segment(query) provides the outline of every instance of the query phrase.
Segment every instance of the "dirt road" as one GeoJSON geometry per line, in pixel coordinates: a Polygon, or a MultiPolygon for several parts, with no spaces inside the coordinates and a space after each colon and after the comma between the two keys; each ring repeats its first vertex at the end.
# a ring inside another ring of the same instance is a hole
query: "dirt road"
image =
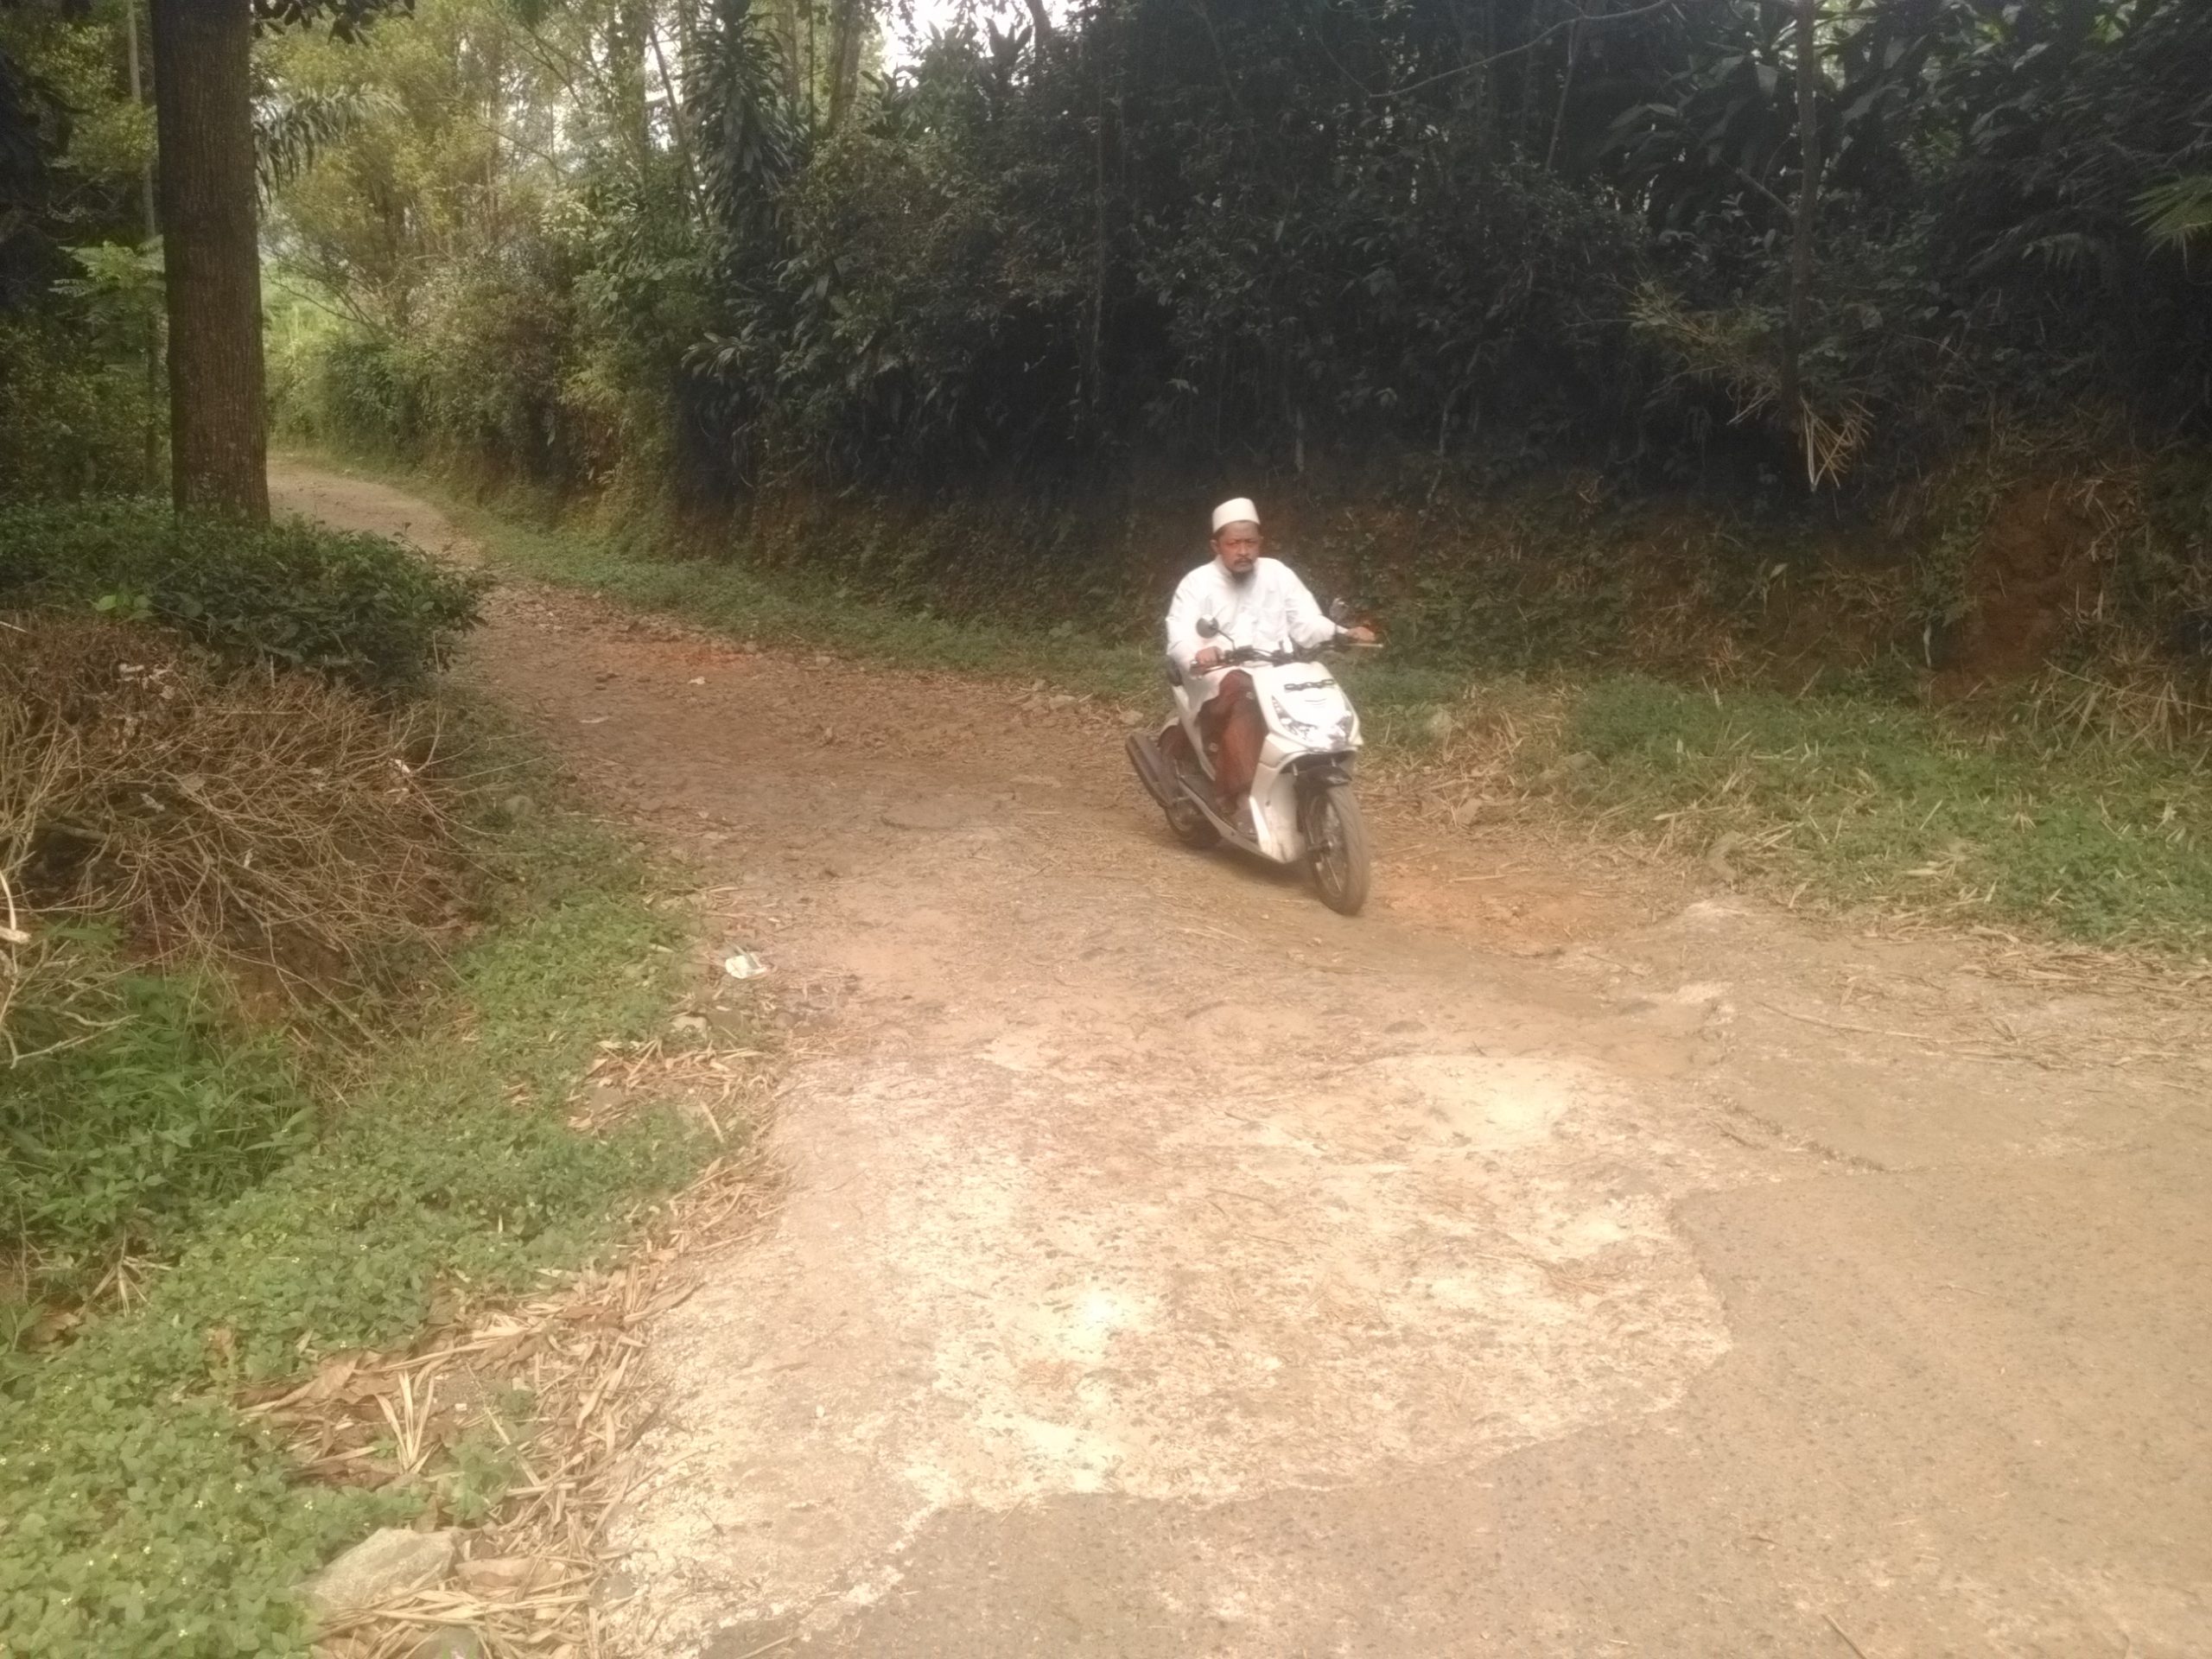
{"type": "MultiPolygon", "coordinates": [[[[1891,944],[1559,853],[1512,828],[1452,836],[1381,813],[1376,902],[1349,923],[1268,873],[1178,849],[1126,772],[1110,716],[1026,703],[1018,688],[747,649],[581,598],[511,585],[467,668],[557,743],[599,797],[709,869],[726,938],[757,948],[805,1020],[773,1135],[790,1173],[780,1218],[654,1333],[656,1413],[617,1532],[611,1618],[639,1654],[925,1656],[2199,1656],[2212,1654],[2212,1156],[2202,1010],[1959,943],[1891,944]]],[[[289,467],[276,480],[285,506],[449,548],[454,532],[429,507],[380,486],[289,467]]]]}

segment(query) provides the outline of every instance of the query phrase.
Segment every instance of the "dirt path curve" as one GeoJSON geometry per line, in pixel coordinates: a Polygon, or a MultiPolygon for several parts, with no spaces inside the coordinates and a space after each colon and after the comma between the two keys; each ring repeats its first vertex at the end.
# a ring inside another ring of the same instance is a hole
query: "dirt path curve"
{"type": "MultiPolygon", "coordinates": [[[[774,1132],[791,1179],[780,1219],[655,1332],[649,1363],[658,1410],[620,1521],[614,1627],[640,1655],[1260,1656],[2202,1655],[2212,1653],[2212,1155],[2202,1010],[1989,965],[1969,944],[1897,945],[1814,928],[1726,894],[1643,896],[1513,841],[1440,841],[1382,814],[1376,904],[1345,923],[1287,881],[1175,847],[1123,771],[1117,727],[1081,709],[1027,709],[1005,686],[745,649],[583,598],[510,586],[467,669],[552,737],[600,797],[702,861],[733,938],[758,947],[808,1018],[774,1132]]],[[[275,480],[287,507],[450,549],[457,538],[431,508],[385,487],[289,467],[275,480]]]]}

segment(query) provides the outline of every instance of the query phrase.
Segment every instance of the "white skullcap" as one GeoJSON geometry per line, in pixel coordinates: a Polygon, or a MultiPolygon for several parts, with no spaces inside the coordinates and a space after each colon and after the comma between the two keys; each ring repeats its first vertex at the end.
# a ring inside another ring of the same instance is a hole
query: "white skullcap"
{"type": "Polygon", "coordinates": [[[1213,533],[1217,534],[1228,524],[1241,522],[1260,523],[1260,516],[1254,502],[1248,498],[1236,498],[1222,503],[1213,511],[1211,524],[1213,533]]]}

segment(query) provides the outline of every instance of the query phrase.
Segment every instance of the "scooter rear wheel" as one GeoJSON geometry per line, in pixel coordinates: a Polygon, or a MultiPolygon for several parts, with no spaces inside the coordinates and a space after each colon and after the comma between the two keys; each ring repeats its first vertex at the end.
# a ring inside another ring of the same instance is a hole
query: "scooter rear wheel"
{"type": "Polygon", "coordinates": [[[1184,844],[1198,850],[1208,850],[1218,844],[1221,834],[1202,811],[1180,793],[1185,784],[1154,739],[1143,733],[1133,733],[1125,745],[1133,766],[1145,786],[1160,805],[1171,830],[1184,844]]]}
{"type": "Polygon", "coordinates": [[[1370,846],[1360,810],[1348,786],[1338,783],[1317,791],[1304,802],[1303,817],[1310,868],[1319,895],[1331,909],[1348,916],[1358,914],[1369,895],[1371,876],[1370,846]]]}
{"type": "Polygon", "coordinates": [[[1193,774],[1196,768],[1185,762],[1179,762],[1163,752],[1163,759],[1182,791],[1165,809],[1171,830],[1185,846],[1198,851],[1208,851],[1220,845],[1223,838],[1219,830],[1197,804],[1188,797],[1191,790],[1210,786],[1203,773],[1193,774]]]}
{"type": "Polygon", "coordinates": [[[1197,850],[1209,850],[1218,845],[1222,838],[1219,831],[1198,807],[1186,801],[1179,801],[1166,809],[1166,818],[1172,830],[1185,845],[1197,850]]]}

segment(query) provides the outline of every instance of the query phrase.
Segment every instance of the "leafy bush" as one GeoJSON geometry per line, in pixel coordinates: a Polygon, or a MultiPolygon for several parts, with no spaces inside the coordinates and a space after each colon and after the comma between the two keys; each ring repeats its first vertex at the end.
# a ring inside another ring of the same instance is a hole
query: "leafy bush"
{"type": "Polygon", "coordinates": [[[519,251],[507,262],[448,270],[422,296],[421,315],[406,341],[396,353],[422,405],[425,424],[445,442],[494,467],[542,477],[559,471],[563,422],[562,384],[569,333],[563,297],[535,270],[510,268],[521,258],[519,251]]]}
{"type": "MultiPolygon", "coordinates": [[[[148,402],[143,363],[121,362],[92,349],[80,333],[60,318],[0,318],[0,501],[69,499],[153,481],[144,476],[148,402]]],[[[165,436],[166,410],[156,412],[162,436],[165,436]]]]}
{"type": "Polygon", "coordinates": [[[269,662],[307,670],[372,690],[404,689],[442,663],[455,637],[477,621],[484,579],[448,571],[415,550],[385,537],[322,530],[302,520],[262,527],[179,517],[151,500],[130,500],[94,505],[0,508],[0,603],[85,607],[149,617],[173,625],[232,660],[269,662]]]}
{"type": "MultiPolygon", "coordinates": [[[[318,319],[327,325],[302,338],[296,353],[304,360],[276,403],[278,416],[289,429],[311,442],[405,454],[412,454],[424,426],[418,396],[397,350],[388,341],[318,319]]],[[[289,354],[280,361],[291,367],[289,354]]]]}

